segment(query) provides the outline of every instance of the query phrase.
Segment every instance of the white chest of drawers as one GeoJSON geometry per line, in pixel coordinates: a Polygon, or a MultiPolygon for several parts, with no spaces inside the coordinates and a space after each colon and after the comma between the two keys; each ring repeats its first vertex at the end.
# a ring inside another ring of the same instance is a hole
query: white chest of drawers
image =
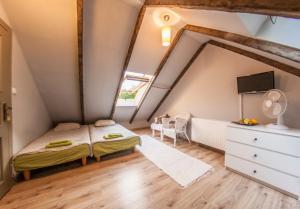
{"type": "Polygon", "coordinates": [[[276,130],[268,129],[263,126],[247,127],[232,124],[227,127],[226,140],[226,145],[225,166],[253,178],[279,189],[299,199],[300,195],[300,130],[276,130]]]}

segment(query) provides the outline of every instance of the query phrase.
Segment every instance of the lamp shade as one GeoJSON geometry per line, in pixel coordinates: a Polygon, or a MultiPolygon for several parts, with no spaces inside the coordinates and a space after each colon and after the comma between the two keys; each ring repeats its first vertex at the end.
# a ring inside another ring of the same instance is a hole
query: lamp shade
{"type": "Polygon", "coordinates": [[[171,42],[171,28],[169,27],[163,27],[162,30],[162,45],[165,46],[169,46],[171,42]]]}

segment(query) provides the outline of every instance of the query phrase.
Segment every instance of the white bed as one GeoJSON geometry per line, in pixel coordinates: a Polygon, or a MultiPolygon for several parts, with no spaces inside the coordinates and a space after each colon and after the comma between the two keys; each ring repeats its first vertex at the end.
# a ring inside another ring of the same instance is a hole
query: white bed
{"type": "Polygon", "coordinates": [[[140,137],[131,131],[122,126],[118,124],[113,125],[101,127],[96,127],[93,125],[89,125],[91,140],[91,144],[94,157],[99,161],[101,156],[102,156],[113,153],[134,148],[135,146],[140,144],[140,137]],[[110,134],[112,133],[119,133],[123,135],[123,137],[108,140],[103,138],[106,134],[110,134]]]}
{"type": "Polygon", "coordinates": [[[31,170],[60,164],[72,161],[79,159],[82,159],[82,162],[85,166],[86,162],[86,157],[92,154],[90,147],[91,142],[90,141],[89,129],[86,125],[76,129],[64,131],[55,131],[52,129],[42,136],[33,141],[22,150],[14,156],[13,161],[14,169],[18,172],[22,171],[27,173],[31,170]],[[48,143],[52,141],[56,141],[58,140],[68,140],[72,141],[72,145],[60,147],[52,148],[45,148],[48,143]]]}

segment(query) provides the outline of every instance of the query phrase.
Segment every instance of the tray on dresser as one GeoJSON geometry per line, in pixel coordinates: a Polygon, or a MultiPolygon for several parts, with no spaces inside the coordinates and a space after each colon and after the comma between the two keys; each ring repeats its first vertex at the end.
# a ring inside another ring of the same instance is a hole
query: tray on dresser
{"type": "Polygon", "coordinates": [[[258,124],[247,124],[237,121],[232,121],[232,123],[240,125],[249,126],[255,126],[260,124],[256,123],[258,124]]]}

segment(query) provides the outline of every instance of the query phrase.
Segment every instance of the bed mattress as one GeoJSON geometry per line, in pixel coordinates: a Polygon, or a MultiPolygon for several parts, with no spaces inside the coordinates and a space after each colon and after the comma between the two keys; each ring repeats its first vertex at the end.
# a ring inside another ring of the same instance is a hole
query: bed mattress
{"type": "Polygon", "coordinates": [[[51,166],[73,161],[91,155],[90,146],[90,139],[88,126],[81,126],[81,128],[67,131],[61,131],[55,132],[53,129],[48,132],[42,136],[32,142],[22,150],[13,157],[13,163],[15,171],[31,170],[51,166]],[[49,142],[63,139],[72,140],[72,145],[63,147],[51,148],[44,148],[49,142]]]}
{"type": "Polygon", "coordinates": [[[89,126],[90,130],[91,142],[92,146],[92,150],[94,157],[99,157],[120,151],[127,150],[133,148],[137,145],[140,145],[141,142],[140,137],[129,130],[118,124],[111,126],[100,127],[96,127],[93,125],[89,126]],[[123,137],[108,140],[103,138],[105,134],[110,134],[112,133],[119,133],[123,135],[123,137]]]}

